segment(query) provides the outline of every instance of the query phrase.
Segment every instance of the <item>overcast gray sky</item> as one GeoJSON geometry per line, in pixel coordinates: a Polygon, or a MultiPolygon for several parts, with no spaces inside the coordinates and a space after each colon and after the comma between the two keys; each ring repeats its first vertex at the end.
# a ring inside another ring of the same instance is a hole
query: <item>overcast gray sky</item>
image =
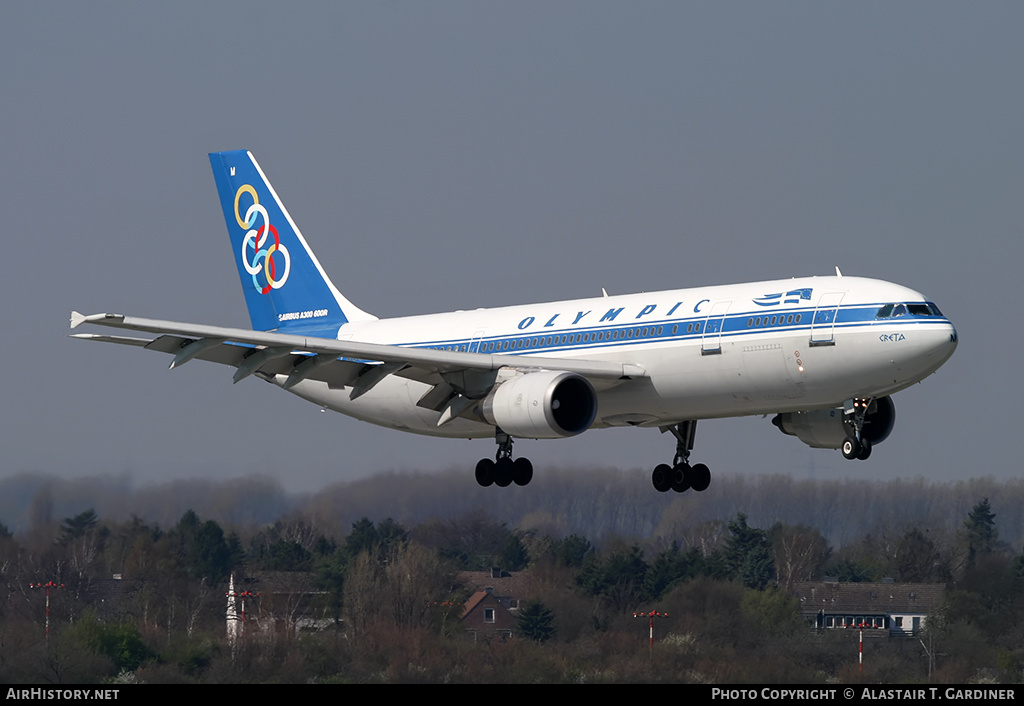
{"type": "MultiPolygon", "coordinates": [[[[1024,225],[1023,5],[1019,3],[865,2],[606,3],[590,2],[6,3],[0,11],[0,191],[4,226],[2,354],[7,373],[0,410],[1,477],[28,471],[72,477],[113,472],[146,481],[187,477],[226,478],[259,472],[303,492],[380,470],[467,468],[494,451],[493,440],[451,441],[405,435],[321,411],[254,378],[232,386],[230,369],[197,362],[169,373],[166,355],[67,339],[71,308],[247,328],[248,320],[206,154],[229,149],[252,149],[337,286],[357,305],[382,317],[627,292],[831,273],[877,277],[920,289],[954,320],[962,339],[957,353],[937,375],[895,397],[898,420],[892,437],[865,463],[846,462],[837,452],[811,450],[759,417],[701,423],[694,457],[719,474],[781,472],[821,478],[1020,476],[1020,461],[1010,453],[1020,425],[1022,317],[1019,311],[1024,225]]],[[[613,429],[562,441],[519,442],[541,474],[546,465],[637,468],[637,482],[649,484],[649,469],[671,457],[675,441],[653,430],[613,429]]]]}

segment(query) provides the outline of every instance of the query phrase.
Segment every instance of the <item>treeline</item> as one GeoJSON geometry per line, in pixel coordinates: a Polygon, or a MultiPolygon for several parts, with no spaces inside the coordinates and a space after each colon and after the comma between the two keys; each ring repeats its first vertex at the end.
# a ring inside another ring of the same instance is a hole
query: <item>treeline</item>
{"type": "Polygon", "coordinates": [[[263,477],[247,477],[217,482],[195,479],[136,486],[126,477],[65,480],[26,475],[0,480],[0,520],[17,533],[91,508],[104,518],[123,522],[133,516],[166,528],[177,521],[187,509],[227,525],[266,525],[295,513],[309,518],[325,533],[343,537],[352,523],[365,516],[377,521],[390,517],[411,527],[436,517],[456,517],[480,511],[507,525],[554,536],[583,535],[598,547],[610,539],[635,537],[667,543],[700,524],[745,513],[754,526],[769,527],[778,522],[813,527],[836,549],[854,543],[867,534],[899,534],[913,527],[928,527],[932,541],[946,542],[979,498],[1000,498],[997,525],[1002,539],[1012,547],[1024,549],[1024,480],[967,479],[953,483],[932,483],[920,478],[882,482],[862,480],[797,480],[785,475],[755,476],[717,474],[709,490],[701,494],[654,493],[647,470],[579,469],[544,469],[526,488],[480,489],[465,468],[441,473],[382,473],[364,479],[331,485],[312,495],[290,494],[280,482],[263,477]]]}
{"type": "Polygon", "coordinates": [[[979,498],[957,519],[952,531],[926,525],[868,533],[836,548],[818,527],[783,522],[761,525],[742,512],[697,523],[668,537],[606,538],[600,545],[581,533],[557,534],[506,524],[480,511],[410,523],[361,517],[336,534],[313,513],[295,511],[268,524],[223,524],[190,508],[166,527],[137,517],[113,521],[90,509],[15,534],[0,524],[0,683],[170,682],[706,682],[1019,681],[1024,673],[1024,557],[1002,539],[998,523],[1004,499],[979,498]],[[946,583],[948,599],[920,639],[875,639],[866,647],[864,673],[857,672],[855,636],[840,631],[812,634],[788,588],[796,581],[820,580],[827,575],[853,581],[893,579],[946,583]],[[460,572],[495,567],[532,578],[513,640],[469,637],[461,620],[462,607],[474,588],[460,580],[460,572]],[[226,637],[226,580],[233,573],[237,593],[254,588],[248,599],[249,627],[233,645],[226,637]],[[261,595],[244,577],[272,576],[279,589],[261,595]],[[647,621],[655,620],[656,644],[649,649],[647,621]]]}

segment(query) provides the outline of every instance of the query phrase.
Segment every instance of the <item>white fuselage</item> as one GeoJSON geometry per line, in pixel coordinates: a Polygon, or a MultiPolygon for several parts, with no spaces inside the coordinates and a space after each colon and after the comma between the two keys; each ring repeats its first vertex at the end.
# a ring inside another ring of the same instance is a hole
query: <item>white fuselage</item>
{"type": "MultiPolygon", "coordinates": [[[[845,399],[882,397],[912,385],[934,372],[953,354],[957,339],[953,324],[943,315],[876,317],[885,304],[925,304],[924,295],[893,283],[856,277],[813,277],[677,290],[348,323],[339,328],[338,339],[345,340],[507,355],[601,360],[635,364],[649,377],[597,388],[598,408],[593,427],[669,425],[688,420],[840,407],[845,399]]],[[[363,396],[351,401],[348,389],[329,389],[326,383],[305,380],[289,390],[325,407],[371,423],[423,434],[450,437],[491,436],[493,427],[461,417],[438,427],[438,412],[415,405],[430,386],[392,374],[363,396]]]]}

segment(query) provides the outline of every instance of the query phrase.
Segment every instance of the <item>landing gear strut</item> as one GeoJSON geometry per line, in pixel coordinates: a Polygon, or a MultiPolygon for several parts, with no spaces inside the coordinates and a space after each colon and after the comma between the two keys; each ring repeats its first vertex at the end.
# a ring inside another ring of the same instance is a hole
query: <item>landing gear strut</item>
{"type": "Polygon", "coordinates": [[[849,460],[865,460],[870,456],[872,448],[871,442],[863,433],[863,428],[872,400],[868,398],[854,398],[844,404],[844,420],[847,430],[847,436],[843,442],[841,449],[844,457],[849,460]]]}
{"type": "Polygon", "coordinates": [[[533,478],[533,467],[531,462],[525,458],[512,459],[512,449],[513,439],[499,428],[496,428],[495,440],[498,445],[498,449],[494,462],[487,458],[481,459],[476,465],[475,476],[479,485],[486,487],[494,484],[500,487],[506,487],[512,483],[521,486],[526,486],[533,478]]]}
{"type": "Polygon", "coordinates": [[[666,492],[670,489],[681,493],[691,488],[700,493],[710,486],[711,476],[709,468],[703,464],[690,465],[688,461],[694,444],[696,420],[688,420],[671,427],[661,427],[662,432],[670,432],[677,438],[677,445],[672,467],[661,463],[653,470],[652,483],[657,491],[666,492]]]}

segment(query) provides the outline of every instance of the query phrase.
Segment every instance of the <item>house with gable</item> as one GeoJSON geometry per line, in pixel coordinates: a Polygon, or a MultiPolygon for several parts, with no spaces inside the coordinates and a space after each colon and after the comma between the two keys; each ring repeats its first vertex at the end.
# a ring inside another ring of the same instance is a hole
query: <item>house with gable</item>
{"type": "Polygon", "coordinates": [[[521,600],[528,596],[530,588],[530,577],[528,572],[519,572],[512,574],[495,568],[488,572],[461,572],[458,577],[461,584],[474,591],[465,604],[461,618],[464,628],[475,639],[506,639],[513,636],[518,626],[518,611],[521,600]]]}
{"type": "Polygon", "coordinates": [[[481,638],[487,640],[497,637],[501,639],[512,638],[518,623],[517,618],[498,599],[491,590],[486,589],[474,593],[465,604],[461,619],[467,633],[473,636],[475,641],[481,638]]]}

